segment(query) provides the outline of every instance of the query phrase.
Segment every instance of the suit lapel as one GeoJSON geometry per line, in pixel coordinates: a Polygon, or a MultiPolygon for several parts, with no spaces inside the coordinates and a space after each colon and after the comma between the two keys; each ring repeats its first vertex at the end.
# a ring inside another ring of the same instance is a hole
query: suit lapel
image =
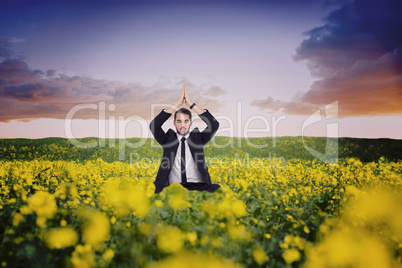
{"type": "Polygon", "coordinates": [[[172,155],[173,157],[172,162],[173,160],[172,164],[173,163],[177,153],[177,148],[178,150],[179,143],[178,139],[177,134],[178,133],[174,132],[175,136],[175,140],[172,146],[172,150],[173,154],[172,155]]]}
{"type": "Polygon", "coordinates": [[[196,128],[192,131],[191,132],[189,136],[189,139],[188,143],[190,150],[192,156],[195,162],[196,157],[195,159],[195,151],[193,145],[195,144],[194,135],[194,134],[198,132],[198,128],[196,128]]]}

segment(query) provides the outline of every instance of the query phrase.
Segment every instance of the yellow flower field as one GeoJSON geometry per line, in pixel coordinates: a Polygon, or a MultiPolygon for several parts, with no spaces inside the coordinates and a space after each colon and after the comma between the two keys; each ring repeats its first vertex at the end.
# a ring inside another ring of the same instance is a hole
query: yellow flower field
{"type": "Polygon", "coordinates": [[[279,159],[256,158],[254,164],[245,165],[237,158],[208,158],[211,179],[222,186],[216,193],[186,191],[180,184],[172,184],[160,194],[155,195],[153,182],[159,162],[150,162],[145,168],[142,162],[125,163],[118,161],[109,163],[101,159],[79,162],[68,160],[0,160],[0,206],[1,234],[0,263],[2,267],[28,266],[47,267],[294,267],[401,267],[402,240],[402,161],[392,162],[384,159],[363,163],[357,158],[341,158],[337,164],[326,164],[316,160],[303,160],[293,159],[284,165],[279,159]]]}

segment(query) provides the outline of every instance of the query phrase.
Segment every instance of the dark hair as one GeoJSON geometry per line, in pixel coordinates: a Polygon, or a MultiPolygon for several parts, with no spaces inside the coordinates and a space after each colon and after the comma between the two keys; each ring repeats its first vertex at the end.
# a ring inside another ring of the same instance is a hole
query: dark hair
{"type": "Polygon", "coordinates": [[[186,108],[181,108],[177,110],[174,115],[174,121],[176,121],[176,117],[177,113],[185,114],[189,115],[189,118],[191,122],[192,116],[191,111],[186,108]]]}

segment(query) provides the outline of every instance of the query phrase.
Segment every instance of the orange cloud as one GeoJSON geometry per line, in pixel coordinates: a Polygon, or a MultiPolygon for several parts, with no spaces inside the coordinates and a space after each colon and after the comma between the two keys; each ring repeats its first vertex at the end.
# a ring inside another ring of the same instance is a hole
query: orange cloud
{"type": "MultiPolygon", "coordinates": [[[[173,90],[170,82],[169,86],[163,81],[150,86],[145,86],[140,83],[127,83],[97,79],[81,76],[70,76],[51,70],[44,72],[40,70],[30,70],[27,64],[23,60],[6,57],[0,64],[0,118],[0,122],[7,122],[11,120],[29,121],[40,118],[47,118],[64,119],[71,109],[76,105],[84,103],[98,104],[105,101],[105,108],[111,103],[116,107],[112,114],[117,118],[123,115],[125,119],[129,116],[136,115],[149,120],[152,114],[177,101],[181,91],[182,83],[187,82],[189,94],[201,106],[208,107],[212,111],[217,111],[221,106],[214,96],[224,94],[225,90],[215,87],[200,89],[184,80],[176,82],[173,90]],[[156,106],[157,111],[151,111],[152,105],[156,106]],[[213,92],[217,94],[208,94],[213,92]]],[[[73,118],[82,119],[99,119],[99,111],[94,109],[83,109],[75,114],[73,118]]]]}
{"type": "Polygon", "coordinates": [[[321,79],[314,82],[307,92],[297,94],[288,102],[275,100],[271,97],[261,100],[255,100],[250,104],[261,108],[276,111],[280,110],[288,114],[294,114],[307,115],[321,107],[338,100],[339,117],[391,115],[397,115],[402,114],[402,89],[401,74],[402,50],[400,46],[402,42],[402,37],[398,26],[402,21],[400,14],[400,1],[396,0],[378,1],[367,1],[357,0],[344,2],[339,8],[331,12],[325,19],[325,24],[305,33],[310,37],[302,41],[296,51],[295,60],[306,60],[312,74],[321,79]]]}
{"type": "Polygon", "coordinates": [[[400,60],[401,56],[399,50],[394,50],[394,52],[385,54],[377,60],[370,60],[358,61],[349,69],[337,71],[333,76],[314,82],[309,91],[295,95],[291,101],[287,102],[274,99],[270,97],[263,100],[255,100],[250,104],[265,109],[269,109],[275,112],[280,110],[287,114],[300,115],[306,115],[310,114],[319,108],[338,100],[340,117],[367,116],[389,115],[402,114],[402,94],[401,69],[400,60]]]}

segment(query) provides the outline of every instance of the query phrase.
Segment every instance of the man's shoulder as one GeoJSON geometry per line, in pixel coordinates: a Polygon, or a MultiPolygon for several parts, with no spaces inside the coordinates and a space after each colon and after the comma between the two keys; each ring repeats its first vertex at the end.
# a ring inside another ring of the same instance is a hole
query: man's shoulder
{"type": "Polygon", "coordinates": [[[199,139],[199,134],[201,133],[198,128],[198,127],[194,128],[190,133],[189,138],[194,141],[198,141],[199,139]]]}
{"type": "Polygon", "coordinates": [[[201,132],[199,130],[198,128],[199,127],[195,127],[190,133],[190,135],[194,135],[201,132]]]}
{"type": "Polygon", "coordinates": [[[169,136],[173,136],[177,137],[177,135],[175,131],[171,128],[169,128],[167,132],[167,133],[169,136]]]}

